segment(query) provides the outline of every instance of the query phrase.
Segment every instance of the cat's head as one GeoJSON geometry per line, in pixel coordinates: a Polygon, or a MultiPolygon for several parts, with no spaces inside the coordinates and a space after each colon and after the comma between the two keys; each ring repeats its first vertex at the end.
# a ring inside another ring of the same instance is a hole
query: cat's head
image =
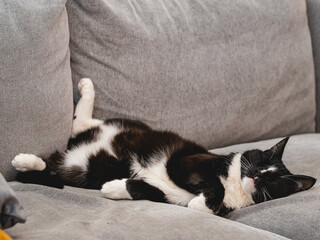
{"type": "Polygon", "coordinates": [[[251,150],[243,153],[241,159],[241,170],[242,186],[245,191],[252,196],[255,203],[267,201],[273,199],[284,197],[297,192],[309,189],[316,183],[316,179],[312,177],[303,175],[295,175],[291,174],[282,161],[282,157],[284,150],[289,138],[285,138],[270,149],[264,151],[258,150],[251,150]]]}

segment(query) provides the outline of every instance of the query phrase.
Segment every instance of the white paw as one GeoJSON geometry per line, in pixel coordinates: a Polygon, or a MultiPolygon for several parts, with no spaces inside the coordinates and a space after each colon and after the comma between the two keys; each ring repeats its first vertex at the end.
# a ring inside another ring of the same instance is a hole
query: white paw
{"type": "Polygon", "coordinates": [[[107,198],[112,199],[132,199],[126,188],[126,183],[127,179],[125,179],[117,180],[119,179],[111,181],[105,183],[102,187],[101,191],[103,195],[107,198]]]}
{"type": "Polygon", "coordinates": [[[203,194],[201,193],[200,195],[192,199],[188,204],[188,208],[189,208],[200,211],[210,213],[212,214],[214,212],[206,206],[205,202],[205,198],[203,194]]]}
{"type": "Polygon", "coordinates": [[[92,81],[88,78],[82,78],[79,83],[78,86],[78,90],[80,91],[81,95],[89,93],[94,93],[94,87],[92,81]]]}
{"type": "Polygon", "coordinates": [[[34,170],[41,171],[45,169],[46,167],[46,163],[40,158],[32,154],[19,154],[11,162],[13,167],[15,167],[15,169],[21,172],[29,171],[34,170]]]}

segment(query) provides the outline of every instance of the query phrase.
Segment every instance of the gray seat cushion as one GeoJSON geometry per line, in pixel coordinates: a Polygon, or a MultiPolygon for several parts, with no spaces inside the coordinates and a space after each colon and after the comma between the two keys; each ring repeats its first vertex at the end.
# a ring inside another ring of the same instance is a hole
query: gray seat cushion
{"type": "MultiPolygon", "coordinates": [[[[318,179],[318,180],[312,189],[292,195],[288,197],[267,202],[232,212],[228,217],[229,218],[251,226],[273,232],[292,239],[311,240],[316,239],[320,239],[320,153],[320,134],[308,134],[304,135],[296,136],[291,137],[285,149],[283,159],[285,164],[292,173],[299,174],[309,175],[318,179]]],[[[241,152],[247,149],[254,148],[258,148],[267,149],[274,145],[279,139],[239,145],[213,151],[219,153],[224,153],[232,151],[237,151],[241,152]]]]}
{"type": "Polygon", "coordinates": [[[226,1],[214,0],[157,1],[143,0],[139,1],[69,0],[67,6],[70,28],[70,43],[75,99],[79,98],[76,87],[80,78],[85,77],[92,78],[97,91],[94,115],[99,118],[123,117],[142,120],[153,127],[172,130],[209,148],[299,133],[315,132],[315,89],[313,60],[305,1],[297,0],[255,0],[226,1]]]}
{"type": "Polygon", "coordinates": [[[32,153],[45,158],[51,153],[57,150],[64,150],[71,131],[73,109],[71,73],[70,65],[68,21],[65,6],[66,0],[55,0],[45,1],[31,0],[25,1],[12,0],[8,1],[0,1],[0,98],[0,171],[7,180],[13,180],[15,173],[10,162],[16,154],[23,152],[32,153]]]}
{"type": "Polygon", "coordinates": [[[66,239],[70,240],[133,239],[139,240],[144,239],[157,239],[161,240],[170,239],[215,239],[219,240],[223,239],[227,240],[236,236],[238,240],[257,239],[282,239],[280,236],[260,230],[235,222],[209,214],[203,213],[174,205],[144,201],[129,201],[125,200],[115,201],[109,200],[103,197],[99,190],[90,190],[67,187],[63,190],[55,189],[38,185],[12,183],[11,185],[23,203],[28,218],[26,224],[21,224],[7,230],[7,233],[14,238],[19,239],[47,240],[66,239]]]}

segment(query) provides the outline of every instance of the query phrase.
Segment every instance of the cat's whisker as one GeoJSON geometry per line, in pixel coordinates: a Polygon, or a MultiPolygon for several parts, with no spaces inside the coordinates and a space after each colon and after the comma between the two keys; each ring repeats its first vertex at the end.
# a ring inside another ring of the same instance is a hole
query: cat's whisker
{"type": "Polygon", "coordinates": [[[247,167],[244,165],[242,165],[241,168],[242,169],[248,172],[249,171],[248,167],[247,167]]]}
{"type": "Polygon", "coordinates": [[[264,195],[260,192],[259,191],[258,197],[259,196],[258,200],[260,201],[258,202],[263,202],[262,196],[264,195]]]}
{"type": "Polygon", "coordinates": [[[265,186],[264,189],[264,190],[267,195],[270,199],[271,201],[273,199],[266,188],[265,186]]]}
{"type": "Polygon", "coordinates": [[[248,172],[250,170],[248,169],[243,166],[242,165],[242,169],[248,172]]]}
{"type": "Polygon", "coordinates": [[[243,165],[241,166],[244,170],[249,171],[250,171],[250,168],[247,166],[243,165]]]}
{"type": "Polygon", "coordinates": [[[267,198],[265,190],[264,192],[264,201],[265,201],[269,200],[267,198]]]}
{"type": "Polygon", "coordinates": [[[232,160],[232,156],[228,155],[224,156],[222,156],[222,158],[228,161],[232,160]]]}
{"type": "Polygon", "coordinates": [[[249,171],[253,169],[252,165],[250,164],[246,158],[243,159],[246,160],[241,162],[241,167],[247,171],[249,172],[249,171]]]}
{"type": "Polygon", "coordinates": [[[243,160],[245,160],[245,161],[249,166],[253,168],[253,164],[244,156],[242,155],[243,160]]]}

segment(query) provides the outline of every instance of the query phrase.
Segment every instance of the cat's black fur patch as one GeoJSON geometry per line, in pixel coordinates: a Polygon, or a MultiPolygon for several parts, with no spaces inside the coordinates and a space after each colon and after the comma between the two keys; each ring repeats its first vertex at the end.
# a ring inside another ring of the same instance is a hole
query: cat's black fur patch
{"type": "Polygon", "coordinates": [[[185,144],[183,139],[179,136],[171,132],[167,131],[162,132],[160,131],[140,129],[141,128],[133,128],[116,135],[113,143],[113,147],[115,151],[117,156],[121,159],[126,158],[130,158],[132,153],[134,153],[137,159],[142,166],[145,167],[147,166],[153,154],[166,148],[169,146],[181,145],[185,144]]]}
{"type": "Polygon", "coordinates": [[[23,183],[29,183],[43,185],[62,189],[64,186],[64,181],[57,175],[56,174],[52,175],[49,170],[45,170],[43,171],[37,171],[19,172],[17,175],[16,180],[23,183]]]}
{"type": "Polygon", "coordinates": [[[128,179],[126,183],[127,190],[131,196],[134,200],[141,200],[143,199],[158,202],[167,202],[165,195],[161,190],[155,187],[150,185],[142,180],[130,179],[128,179]]]}
{"type": "Polygon", "coordinates": [[[57,151],[51,155],[50,156],[46,161],[46,170],[50,171],[51,174],[55,174],[58,173],[59,165],[60,167],[63,163],[64,159],[64,154],[57,151]]]}
{"type": "Polygon", "coordinates": [[[216,177],[220,175],[226,177],[228,176],[228,169],[234,154],[231,154],[227,156],[222,156],[207,152],[204,148],[188,141],[185,146],[181,149],[173,154],[172,155],[167,164],[167,172],[170,177],[178,186],[191,192],[191,193],[198,194],[211,185],[218,185],[221,181],[216,177]]]}
{"type": "Polygon", "coordinates": [[[101,131],[99,127],[95,127],[80,133],[74,138],[70,138],[68,144],[68,149],[71,149],[78,146],[82,144],[86,144],[95,141],[97,137],[100,132],[101,131]]]}
{"type": "Polygon", "coordinates": [[[101,150],[95,155],[91,155],[89,158],[89,163],[88,170],[86,176],[86,183],[85,187],[95,189],[101,189],[101,187],[105,182],[117,179],[127,178],[129,175],[129,166],[127,161],[120,161],[114,157],[109,155],[105,150],[101,150]]]}
{"type": "Polygon", "coordinates": [[[66,185],[68,185],[85,188],[89,188],[88,186],[86,174],[81,167],[77,166],[73,166],[63,171],[59,171],[58,175],[63,178],[66,185]]]}
{"type": "Polygon", "coordinates": [[[108,125],[111,124],[111,125],[114,124],[120,126],[118,127],[123,127],[127,129],[139,129],[144,131],[151,130],[151,128],[147,125],[144,123],[140,121],[128,119],[123,119],[116,118],[112,119],[108,119],[103,122],[108,125]]]}

